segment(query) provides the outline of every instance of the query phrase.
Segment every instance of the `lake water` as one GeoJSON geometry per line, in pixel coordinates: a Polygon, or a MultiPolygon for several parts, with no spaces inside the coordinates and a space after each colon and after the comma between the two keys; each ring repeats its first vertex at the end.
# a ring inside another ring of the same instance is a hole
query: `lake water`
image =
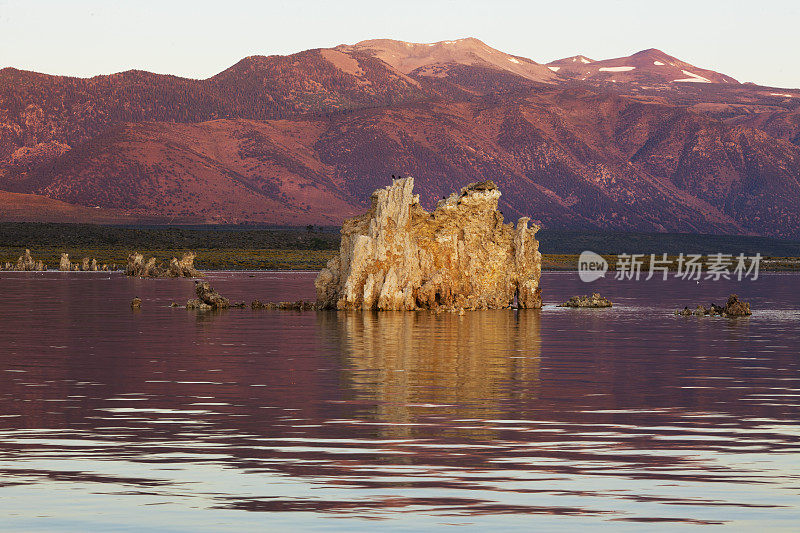
{"type": "MultiPolygon", "coordinates": [[[[798,531],[800,517],[800,275],[762,275],[759,280],[739,282],[627,281],[602,280],[587,286],[573,273],[545,273],[542,282],[546,307],[540,311],[491,311],[456,314],[296,312],[234,309],[218,313],[169,308],[171,301],[185,302],[194,292],[191,280],[138,280],[113,273],[1,273],[0,291],[0,530],[69,531],[373,530],[414,531],[456,527],[466,530],[573,531],[593,529],[672,531],[703,527],[736,531],[798,531]],[[731,291],[752,302],[753,317],[738,320],[672,316],[674,308],[724,300],[731,291]],[[616,303],[611,310],[569,310],[552,304],[598,289],[616,303]],[[134,295],[144,300],[140,312],[129,309],[134,295]]],[[[236,301],[313,299],[313,273],[219,273],[207,274],[213,286],[236,301]]]]}

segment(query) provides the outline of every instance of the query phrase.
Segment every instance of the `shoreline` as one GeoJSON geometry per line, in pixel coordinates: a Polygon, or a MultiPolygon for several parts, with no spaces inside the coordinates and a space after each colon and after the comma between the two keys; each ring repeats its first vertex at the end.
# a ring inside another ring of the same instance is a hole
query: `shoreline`
{"type": "MultiPolygon", "coordinates": [[[[282,249],[244,249],[240,248],[210,249],[197,248],[192,250],[186,249],[137,249],[140,254],[167,262],[173,257],[190,251],[196,253],[195,268],[202,271],[320,271],[328,261],[337,254],[338,250],[282,249]]],[[[57,271],[61,253],[68,253],[72,261],[79,261],[86,257],[96,259],[98,264],[115,265],[124,271],[128,256],[134,251],[127,248],[65,248],[44,247],[30,249],[34,259],[44,261],[50,271],[57,271]]],[[[542,271],[578,271],[578,254],[542,254],[542,271]]],[[[800,257],[780,257],[766,256],[761,258],[760,271],[787,272],[800,272],[800,257]]],[[[24,251],[23,247],[0,247],[0,266],[8,262],[13,265],[24,251]]],[[[610,272],[618,262],[618,254],[601,254],[609,265],[610,272]]],[[[669,271],[677,271],[677,255],[669,255],[669,271]]],[[[641,273],[648,273],[650,257],[648,253],[641,264],[641,273]]],[[[708,263],[708,255],[703,255],[703,262],[708,263]]],[[[4,270],[0,271],[10,272],[15,270],[4,270]]]]}

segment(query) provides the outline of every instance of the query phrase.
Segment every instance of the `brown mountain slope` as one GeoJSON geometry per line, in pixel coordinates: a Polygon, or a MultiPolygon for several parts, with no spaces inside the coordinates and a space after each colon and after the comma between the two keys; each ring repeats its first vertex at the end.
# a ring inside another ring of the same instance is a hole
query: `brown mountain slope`
{"type": "Polygon", "coordinates": [[[455,104],[443,101],[358,111],[324,118],[271,121],[220,120],[192,125],[168,124],[128,124],[105,143],[90,143],[60,156],[55,164],[20,173],[0,186],[74,202],[78,201],[169,217],[195,215],[203,220],[315,223],[334,223],[362,208],[367,194],[388,182],[391,174],[414,174],[424,203],[429,204],[467,182],[491,177],[503,189],[502,207],[509,218],[530,214],[549,227],[736,233],[749,232],[795,237],[800,226],[791,202],[799,191],[800,149],[749,129],[728,127],[716,120],[683,109],[583,91],[553,90],[495,101],[491,98],[455,104]],[[764,204],[765,194],[776,199],[764,204]]]}
{"type": "Polygon", "coordinates": [[[125,122],[159,121],[192,123],[228,117],[248,118],[261,120],[301,114],[334,112],[342,110],[385,105],[422,98],[424,94],[416,81],[369,55],[356,52],[348,54],[331,50],[311,50],[288,56],[251,56],[208,80],[195,80],[135,71],[86,79],[45,75],[8,68],[0,70],[0,171],[12,161],[14,152],[21,148],[56,142],[70,146],[103,134],[108,127],[125,122]]]}
{"type": "MultiPolygon", "coordinates": [[[[378,40],[281,56],[252,56],[207,80],[191,80],[136,71],[87,79],[57,77],[9,69],[0,70],[0,190],[42,196],[135,218],[150,217],[183,222],[337,223],[364,206],[366,196],[395,174],[414,174],[424,202],[431,202],[468,182],[494,178],[504,190],[503,208],[509,216],[530,215],[551,227],[719,232],[798,237],[798,155],[796,119],[800,93],[737,83],[724,75],[696,68],[654,49],[613,60],[593,61],[580,55],[548,66],[495,50],[474,38],[428,44],[378,40]],[[678,82],[677,76],[702,77],[710,83],[678,82]]],[[[7,196],[1,202],[22,202],[21,197],[7,196]]]]}
{"type": "Polygon", "coordinates": [[[152,123],[142,124],[131,123],[116,128],[102,140],[84,143],[52,162],[20,175],[5,187],[12,190],[29,190],[52,198],[119,209],[138,217],[156,216],[181,221],[227,223],[246,221],[305,224],[312,223],[331,224],[353,213],[351,206],[336,195],[335,188],[325,181],[323,165],[306,153],[302,140],[316,135],[312,124],[305,122],[299,130],[292,123],[219,120],[197,124],[152,123]]]}
{"type": "Polygon", "coordinates": [[[0,190],[0,220],[5,221],[60,222],[83,222],[103,224],[117,224],[127,222],[131,223],[144,221],[153,222],[166,222],[157,218],[147,217],[143,219],[139,219],[121,210],[102,208],[94,208],[71,204],[38,195],[14,193],[0,190]]]}
{"type": "Polygon", "coordinates": [[[386,39],[379,39],[363,41],[353,45],[341,45],[335,49],[347,52],[361,52],[372,55],[389,64],[398,70],[407,74],[414,73],[419,76],[434,77],[446,76],[449,68],[456,65],[476,66],[509,72],[526,79],[537,82],[552,83],[558,81],[558,77],[547,67],[527,58],[511,55],[490,47],[478,39],[472,38],[464,38],[448,41],[441,41],[433,43],[415,43],[386,39]]]}
{"type": "Polygon", "coordinates": [[[759,129],[776,138],[787,140],[800,147],[800,91],[785,91],[771,94],[778,94],[782,98],[790,102],[786,102],[796,107],[790,110],[783,109],[736,115],[727,121],[730,123],[759,129]]]}
{"type": "Polygon", "coordinates": [[[546,65],[563,77],[575,79],[617,82],[634,82],[642,84],[718,83],[739,84],[734,78],[709,70],[696,67],[656,49],[647,49],[625,57],[596,61],[589,60],[583,56],[575,56],[551,62],[546,65]]]}

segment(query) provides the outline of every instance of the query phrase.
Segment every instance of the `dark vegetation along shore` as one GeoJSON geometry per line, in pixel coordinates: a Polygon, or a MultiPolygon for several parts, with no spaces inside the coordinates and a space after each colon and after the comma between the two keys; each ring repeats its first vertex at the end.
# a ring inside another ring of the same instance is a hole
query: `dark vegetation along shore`
{"type": "MultiPolygon", "coordinates": [[[[74,261],[86,257],[96,258],[98,263],[124,265],[133,250],[166,262],[177,254],[190,251],[197,253],[195,265],[200,270],[232,269],[251,270],[271,269],[320,270],[339,248],[339,228],[314,226],[292,227],[190,226],[110,226],[79,224],[1,222],[0,227],[0,263],[15,263],[28,247],[35,259],[41,260],[51,269],[58,268],[61,253],[67,253],[74,261]]],[[[578,256],[583,250],[591,250],[602,255],[613,268],[619,254],[647,253],[643,268],[647,268],[650,252],[660,257],[663,252],[674,261],[680,253],[708,255],[718,253],[752,256],[759,252],[762,257],[761,270],[800,270],[800,242],[786,241],[766,237],[682,234],[632,233],[611,232],[603,233],[541,229],[537,235],[543,257],[542,267],[546,270],[573,270],[577,268],[578,256]]]]}
{"type": "Polygon", "coordinates": [[[322,228],[318,226],[257,228],[230,226],[168,227],[150,226],[108,226],[81,224],[29,223],[0,222],[0,263],[13,262],[29,248],[35,258],[43,261],[51,268],[57,268],[62,253],[68,253],[74,261],[84,257],[96,258],[98,262],[124,266],[129,255],[135,251],[167,263],[175,255],[191,251],[196,253],[195,267],[202,270],[231,269],[320,269],[340,246],[338,228],[322,228]]]}

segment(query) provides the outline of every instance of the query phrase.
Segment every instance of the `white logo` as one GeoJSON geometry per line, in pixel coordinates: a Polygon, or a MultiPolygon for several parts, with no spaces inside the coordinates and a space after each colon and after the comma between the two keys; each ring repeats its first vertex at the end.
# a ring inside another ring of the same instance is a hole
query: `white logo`
{"type": "Polygon", "coordinates": [[[580,279],[584,282],[591,282],[603,277],[606,273],[608,269],[608,263],[603,257],[596,253],[588,250],[582,252],[579,257],[578,264],[578,271],[580,279]]]}

